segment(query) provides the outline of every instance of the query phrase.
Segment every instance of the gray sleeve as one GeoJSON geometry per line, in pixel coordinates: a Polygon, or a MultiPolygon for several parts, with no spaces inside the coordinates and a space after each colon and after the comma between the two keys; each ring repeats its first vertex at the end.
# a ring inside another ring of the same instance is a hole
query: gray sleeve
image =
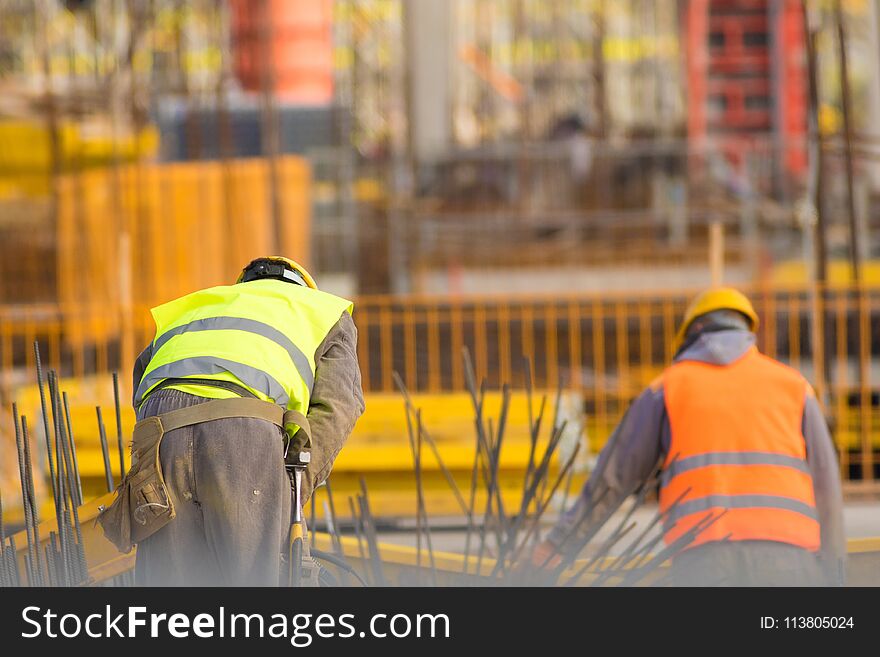
{"type": "Polygon", "coordinates": [[[665,409],[662,388],[652,388],[647,389],[633,402],[600,454],[596,468],[585,484],[574,505],[563,514],[546,538],[558,547],[576,532],[575,527],[588,525],[591,519],[597,518],[618,503],[633,487],[646,481],[657,464],[663,452],[663,437],[665,421],[665,409]],[[593,495],[601,494],[603,498],[591,509],[593,495]]]}
{"type": "Polygon", "coordinates": [[[839,467],[835,448],[826,423],[818,403],[813,394],[808,394],[804,408],[803,431],[806,444],[807,459],[812,477],[821,531],[821,549],[820,556],[823,568],[830,584],[842,585],[845,570],[846,548],[843,514],[843,501],[839,467]]]}
{"type": "Polygon", "coordinates": [[[312,433],[311,461],[303,479],[303,501],[308,499],[315,485],[323,483],[329,475],[335,458],[347,440],[357,420],[365,409],[360,372],[357,357],[357,329],[349,313],[345,312],[315,352],[316,374],[307,415],[312,433]]]}
{"type": "Polygon", "coordinates": [[[153,344],[151,341],[145,348],[136,359],[133,369],[132,376],[132,404],[134,404],[134,397],[142,379],[144,373],[152,357],[152,350],[153,344]]]}

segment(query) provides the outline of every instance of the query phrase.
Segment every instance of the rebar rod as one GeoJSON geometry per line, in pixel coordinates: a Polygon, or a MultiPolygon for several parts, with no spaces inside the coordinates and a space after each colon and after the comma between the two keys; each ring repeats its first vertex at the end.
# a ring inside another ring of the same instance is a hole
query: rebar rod
{"type": "Polygon", "coordinates": [[[99,433],[101,445],[105,476],[108,492],[113,492],[115,485],[110,461],[109,448],[107,439],[106,430],[102,415],[102,410],[100,406],[96,406],[96,414],[99,433]]]}
{"type": "Polygon", "coordinates": [[[73,477],[76,484],[75,492],[76,494],[76,505],[80,507],[83,503],[83,498],[82,485],[78,462],[75,439],[73,434],[67,394],[65,390],[62,395],[63,406],[66,424],[67,435],[69,436],[70,446],[72,461],[73,477]]]}
{"type": "Polygon", "coordinates": [[[383,571],[376,525],[370,509],[367,488],[365,479],[361,476],[360,481],[361,493],[359,500],[361,515],[365,529],[365,536],[370,553],[370,560],[373,568],[375,580],[378,586],[386,586],[386,582],[383,571]]]}
{"type": "MultiPolygon", "coordinates": [[[[67,434],[63,419],[59,417],[60,427],[59,437],[62,443],[62,451],[65,469],[67,472],[70,485],[69,493],[71,505],[71,513],[69,517],[72,523],[72,531],[75,540],[72,546],[76,578],[75,582],[81,581],[85,576],[87,569],[83,545],[83,540],[79,516],[76,487],[77,479],[72,456],[71,440],[67,434]]],[[[58,394],[60,382],[56,378],[56,395],[58,394]]],[[[63,401],[59,398],[56,402],[60,405],[63,401]]]]}
{"type": "MultiPolygon", "coordinates": [[[[423,428],[422,435],[432,451],[435,457],[441,472],[449,485],[463,513],[468,514],[468,507],[452,474],[442,458],[435,442],[426,429],[423,428]]],[[[404,398],[405,403],[410,412],[415,413],[416,409],[409,392],[399,374],[395,371],[393,377],[398,388],[401,392],[404,398]]]]}
{"type": "MultiPolygon", "coordinates": [[[[420,512],[422,516],[422,524],[424,528],[433,585],[437,585],[436,567],[429,521],[424,498],[423,487],[420,473],[419,478],[419,487],[422,492],[420,496],[420,512]]],[[[419,472],[421,472],[422,452],[422,434],[423,426],[421,418],[421,410],[416,415],[417,428],[416,443],[416,450],[419,466],[419,472]]]]}
{"type": "Polygon", "coordinates": [[[35,586],[35,579],[31,566],[36,559],[37,551],[33,536],[34,518],[30,497],[28,493],[28,478],[25,467],[25,454],[22,442],[22,434],[18,414],[17,403],[12,403],[12,410],[14,425],[14,430],[17,452],[21,490],[21,496],[24,515],[28,561],[26,561],[26,571],[29,586],[35,586]]]}
{"type": "Polygon", "coordinates": [[[112,373],[114,399],[116,418],[117,436],[118,452],[120,468],[120,481],[125,478],[125,464],[122,431],[121,409],[119,393],[118,375],[117,371],[112,373]]]}
{"type": "Polygon", "coordinates": [[[53,461],[49,423],[49,416],[47,410],[45,391],[43,385],[43,374],[39,347],[39,343],[36,339],[34,342],[34,349],[37,379],[41,408],[48,464],[54,503],[56,510],[56,522],[60,525],[60,516],[57,511],[60,505],[60,499],[58,495],[56,480],[55,467],[53,461]]]}
{"type": "Polygon", "coordinates": [[[45,579],[41,564],[39,523],[40,523],[38,506],[36,501],[30,445],[30,439],[26,417],[22,415],[21,420],[22,439],[24,450],[24,457],[25,471],[27,478],[27,488],[31,513],[33,540],[35,548],[34,563],[36,570],[36,582],[39,587],[45,585],[45,579]]]}
{"type": "MultiPolygon", "coordinates": [[[[528,531],[518,547],[516,547],[510,558],[511,563],[516,563],[525,547],[538,528],[542,517],[551,502],[554,495],[561,481],[566,474],[572,467],[581,446],[579,442],[554,484],[549,495],[539,507],[531,523],[528,531]]],[[[513,540],[516,541],[519,528],[517,527],[515,532],[512,533],[513,540]]]]}
{"type": "Polygon", "coordinates": [[[334,499],[330,479],[328,478],[325,482],[325,486],[327,493],[327,501],[330,513],[330,516],[333,522],[335,531],[331,535],[333,539],[334,550],[340,555],[344,554],[342,547],[338,524],[334,499]]]}
{"type": "MultiPolygon", "coordinates": [[[[368,562],[363,543],[363,539],[359,516],[356,509],[354,499],[349,495],[348,501],[353,521],[353,526],[357,541],[360,558],[365,565],[368,562]]],[[[370,584],[375,584],[372,580],[370,584]]]]}

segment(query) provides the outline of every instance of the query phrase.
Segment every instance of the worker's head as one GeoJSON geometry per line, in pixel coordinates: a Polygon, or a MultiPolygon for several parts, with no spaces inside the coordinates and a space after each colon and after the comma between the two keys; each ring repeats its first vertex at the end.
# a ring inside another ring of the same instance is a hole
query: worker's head
{"type": "Polygon", "coordinates": [[[732,288],[713,288],[702,293],[693,300],[687,309],[675,339],[674,348],[677,352],[686,341],[708,330],[741,329],[756,332],[759,324],[758,316],[748,298],[740,292],[732,288]]]}
{"type": "Polygon", "coordinates": [[[244,268],[236,281],[237,284],[268,278],[289,282],[311,288],[318,289],[315,281],[304,267],[291,259],[279,256],[269,256],[254,259],[244,268]]]}

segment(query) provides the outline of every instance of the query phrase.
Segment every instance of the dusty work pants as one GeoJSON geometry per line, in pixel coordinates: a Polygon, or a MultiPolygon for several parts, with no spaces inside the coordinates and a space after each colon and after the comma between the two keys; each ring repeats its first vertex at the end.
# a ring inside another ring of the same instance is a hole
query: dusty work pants
{"type": "MultiPolygon", "coordinates": [[[[160,451],[161,464],[177,515],[169,524],[137,546],[136,583],[149,586],[277,586],[279,581],[280,555],[285,546],[290,525],[290,483],[284,468],[281,429],[266,421],[247,418],[228,418],[172,430],[164,436],[160,451]]],[[[139,419],[202,403],[209,400],[166,388],[150,395],[137,415],[139,419]]]]}
{"type": "Polygon", "coordinates": [[[685,551],[674,559],[671,571],[673,586],[824,586],[826,582],[815,554],[795,546],[769,541],[731,541],[722,543],[708,543],[685,551]]]}

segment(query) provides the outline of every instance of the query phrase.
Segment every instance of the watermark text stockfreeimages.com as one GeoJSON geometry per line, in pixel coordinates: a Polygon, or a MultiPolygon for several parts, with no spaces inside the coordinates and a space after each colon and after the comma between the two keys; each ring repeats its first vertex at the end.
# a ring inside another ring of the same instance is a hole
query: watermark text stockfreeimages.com
{"type": "Polygon", "coordinates": [[[21,634],[22,638],[118,638],[127,639],[168,637],[175,638],[264,638],[287,639],[294,647],[308,647],[316,638],[329,639],[364,638],[451,638],[450,618],[445,614],[380,613],[369,615],[367,622],[360,622],[354,613],[331,614],[232,613],[222,606],[212,613],[151,613],[145,606],[129,606],[120,611],[106,605],[103,611],[89,614],[66,612],[35,606],[24,607],[21,617],[24,624],[21,634]]]}

